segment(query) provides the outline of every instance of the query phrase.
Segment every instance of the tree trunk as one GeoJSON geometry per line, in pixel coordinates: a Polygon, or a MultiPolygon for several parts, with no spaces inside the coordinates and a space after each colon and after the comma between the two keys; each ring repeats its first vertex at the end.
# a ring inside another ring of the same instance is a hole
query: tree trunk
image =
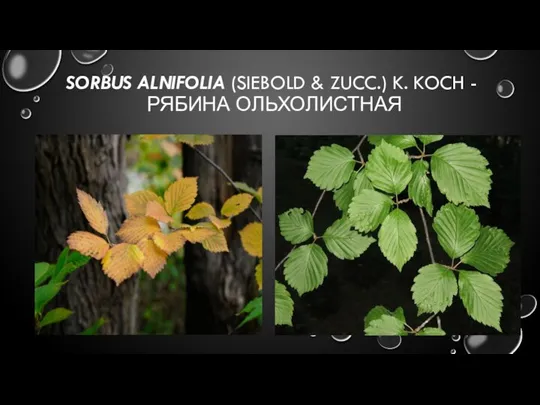
{"type": "MultiPolygon", "coordinates": [[[[124,154],[126,138],[124,135],[69,135],[65,136],[49,135],[40,135],[36,137],[35,184],[36,217],[35,232],[35,241],[36,261],[55,262],[66,243],[69,234],[78,230],[91,230],[78,204],[76,192],[76,188],[85,191],[102,203],[108,215],[109,223],[109,237],[112,242],[116,241],[115,234],[125,217],[122,198],[127,186],[124,174],[125,158],[124,154]]],[[[49,329],[52,334],[76,334],[90,326],[101,317],[105,317],[108,321],[100,330],[99,334],[133,334],[137,332],[137,277],[135,276],[116,287],[114,282],[104,274],[99,261],[92,259],[87,265],[74,272],[52,305],[66,307],[75,313],[65,321],[49,329]]]]}
{"type": "MultiPolygon", "coordinates": [[[[232,224],[225,232],[229,248],[229,253],[212,253],[205,250],[198,244],[187,244],[185,250],[186,286],[187,301],[186,306],[186,334],[225,334],[232,333],[238,323],[237,313],[251,300],[257,296],[257,289],[254,273],[256,259],[250,256],[243,250],[238,232],[247,224],[257,220],[252,212],[248,210],[233,219],[232,224]]],[[[213,145],[198,148],[223,169],[235,181],[245,182],[255,189],[262,185],[261,144],[261,136],[249,135],[222,135],[216,137],[213,145]]],[[[237,192],[219,172],[190,148],[186,147],[184,151],[184,176],[199,176],[199,200],[212,204],[218,213],[225,201],[237,192]]],[[[252,333],[257,326],[255,321],[239,330],[239,333],[252,333]]]]}

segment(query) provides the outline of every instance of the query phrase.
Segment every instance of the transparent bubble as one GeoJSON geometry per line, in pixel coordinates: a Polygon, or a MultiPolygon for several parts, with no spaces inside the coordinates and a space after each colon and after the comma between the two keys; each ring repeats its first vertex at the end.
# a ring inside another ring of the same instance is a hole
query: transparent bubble
{"type": "Polygon", "coordinates": [[[451,339],[453,340],[451,341],[458,342],[461,340],[461,336],[459,335],[452,335],[451,339]]]}
{"type": "Polygon", "coordinates": [[[402,340],[401,336],[381,336],[377,338],[377,340],[378,344],[383,348],[389,350],[393,350],[397,348],[401,345],[402,341],[402,340]]]}
{"type": "Polygon", "coordinates": [[[502,80],[497,84],[496,91],[499,96],[500,97],[504,99],[510,98],[514,93],[515,89],[514,84],[509,80],[506,79],[502,80]]]}
{"type": "Polygon", "coordinates": [[[40,101],[40,97],[39,95],[35,95],[33,98],[34,103],[38,103],[40,101]]]}
{"type": "Polygon", "coordinates": [[[21,118],[25,119],[25,120],[29,119],[32,115],[32,111],[28,108],[23,108],[20,113],[21,118]]]}
{"type": "Polygon", "coordinates": [[[311,338],[315,338],[317,336],[315,335],[310,335],[311,338]]]}
{"type": "Polygon", "coordinates": [[[62,57],[62,50],[9,50],[5,56],[2,65],[2,73],[5,83],[12,89],[18,92],[28,92],[36,90],[43,86],[53,77],[57,70],[62,57]]]}
{"type": "Polygon", "coordinates": [[[101,72],[103,76],[108,76],[112,74],[114,70],[114,66],[111,64],[105,64],[102,68],[101,72]]]}
{"type": "Polygon", "coordinates": [[[535,311],[537,306],[537,302],[536,298],[532,295],[528,294],[521,296],[521,317],[522,319],[526,318],[531,315],[535,311]]]}
{"type": "Polygon", "coordinates": [[[353,335],[331,335],[332,339],[333,339],[338,342],[345,342],[349,340],[352,336],[353,335]]]}
{"type": "Polygon", "coordinates": [[[493,57],[497,52],[497,50],[465,50],[464,52],[471,58],[474,60],[481,61],[487,60],[493,57]]]}
{"type": "Polygon", "coordinates": [[[472,335],[464,337],[463,343],[466,351],[469,354],[511,354],[515,353],[521,344],[523,337],[523,333],[520,328],[520,335],[472,335]]]}
{"type": "Polygon", "coordinates": [[[88,65],[92,64],[96,62],[105,56],[108,50],[71,50],[71,53],[74,59],[79,63],[83,65],[88,65]]]}
{"type": "Polygon", "coordinates": [[[458,352],[454,349],[453,348],[450,352],[450,354],[455,354],[458,352]]]}

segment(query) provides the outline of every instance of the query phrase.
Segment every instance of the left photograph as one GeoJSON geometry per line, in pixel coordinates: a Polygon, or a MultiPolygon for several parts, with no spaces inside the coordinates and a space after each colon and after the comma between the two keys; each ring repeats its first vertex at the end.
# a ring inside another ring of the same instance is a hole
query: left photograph
{"type": "Polygon", "coordinates": [[[262,322],[262,274],[263,256],[262,208],[263,200],[261,135],[153,134],[78,134],[74,135],[36,135],[35,140],[35,195],[34,314],[36,335],[230,335],[259,333],[262,322]]]}

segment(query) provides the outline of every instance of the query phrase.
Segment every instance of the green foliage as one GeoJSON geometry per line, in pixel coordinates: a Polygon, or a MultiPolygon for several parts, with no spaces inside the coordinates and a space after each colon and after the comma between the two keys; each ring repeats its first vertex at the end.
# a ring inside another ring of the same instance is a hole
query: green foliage
{"type": "Polygon", "coordinates": [[[79,335],[89,336],[90,335],[96,335],[99,330],[102,326],[108,322],[107,318],[101,317],[92,325],[80,333],[79,335]]]}
{"type": "Polygon", "coordinates": [[[259,296],[249,302],[241,311],[238,315],[243,314],[247,314],[237,327],[238,330],[247,323],[253,320],[258,320],[259,323],[262,322],[262,296],[259,296]]]}
{"type": "Polygon", "coordinates": [[[285,286],[277,281],[275,281],[275,321],[275,325],[285,325],[292,326],[292,319],[294,308],[294,303],[290,295],[285,286]]]}
{"type": "MultiPolygon", "coordinates": [[[[419,240],[417,229],[430,230],[422,212],[434,217],[432,227],[438,242],[448,257],[409,271],[417,271],[411,290],[412,298],[418,309],[418,315],[431,314],[417,329],[407,325],[402,307],[392,312],[380,305],[375,307],[364,317],[364,330],[367,335],[392,335],[445,336],[444,329],[428,325],[437,316],[460,300],[471,319],[500,331],[500,321],[503,305],[501,289],[493,278],[505,270],[510,261],[510,251],[514,244],[502,229],[482,225],[473,207],[490,207],[489,198],[492,182],[489,163],[479,150],[463,143],[451,143],[437,147],[444,135],[371,135],[366,137],[371,150],[365,162],[361,150],[364,139],[351,151],[339,145],[324,146],[313,153],[304,176],[322,191],[333,191],[334,202],[342,214],[320,237],[315,234],[314,227],[316,209],[312,212],[299,208],[293,208],[279,215],[280,232],[284,239],[296,246],[283,261],[285,282],[301,296],[321,286],[328,272],[328,257],[322,247],[339,260],[358,260],[371,245],[377,245],[384,257],[400,271],[404,271],[417,251],[419,240]],[[403,204],[414,204],[422,213],[423,226],[416,226],[403,208],[403,204]],[[449,200],[440,207],[434,207],[433,193],[436,189],[449,200]],[[459,268],[463,263],[475,268],[466,270],[459,268]],[[416,149],[420,154],[409,153],[408,149],[416,149]],[[314,242],[300,246],[312,237],[314,242]],[[323,247],[316,244],[322,239],[324,243],[323,247]],[[425,148],[434,148],[432,153],[425,148]]],[[[276,324],[289,325],[289,316],[293,314],[292,302],[284,284],[279,284],[280,308],[276,305],[276,324]]]]}

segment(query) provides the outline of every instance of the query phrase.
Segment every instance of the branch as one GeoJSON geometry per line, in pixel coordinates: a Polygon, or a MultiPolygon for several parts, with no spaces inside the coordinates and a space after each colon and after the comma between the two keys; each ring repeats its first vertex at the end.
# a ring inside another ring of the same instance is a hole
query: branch
{"type": "MultiPolygon", "coordinates": [[[[235,186],[234,182],[230,177],[218,164],[213,161],[206,155],[201,151],[195,147],[192,146],[192,149],[196,151],[202,158],[210,164],[221,174],[222,174],[235,189],[238,193],[242,193],[242,191],[235,186]]],[[[262,220],[260,216],[254,209],[251,205],[249,207],[252,212],[258,220],[262,223],[262,220]]]]}
{"type": "Polygon", "coordinates": [[[432,314],[431,316],[418,327],[416,329],[415,328],[413,332],[416,334],[424,328],[437,314],[432,314]]]}
{"type": "Polygon", "coordinates": [[[423,224],[426,240],[428,247],[432,264],[435,264],[435,260],[433,250],[431,244],[428,227],[426,219],[422,208],[420,206],[419,209],[421,216],[423,224]]]}
{"type": "MultiPolygon", "coordinates": [[[[367,139],[367,135],[363,135],[360,141],[359,142],[352,151],[353,153],[357,151],[359,155],[363,165],[365,162],[360,151],[360,148],[365,140],[367,139]]],[[[319,198],[312,213],[312,218],[314,218],[319,207],[327,191],[323,191],[319,197],[319,198]]],[[[296,247],[295,245],[284,258],[276,265],[275,270],[276,271],[280,268],[296,247]]]]}

